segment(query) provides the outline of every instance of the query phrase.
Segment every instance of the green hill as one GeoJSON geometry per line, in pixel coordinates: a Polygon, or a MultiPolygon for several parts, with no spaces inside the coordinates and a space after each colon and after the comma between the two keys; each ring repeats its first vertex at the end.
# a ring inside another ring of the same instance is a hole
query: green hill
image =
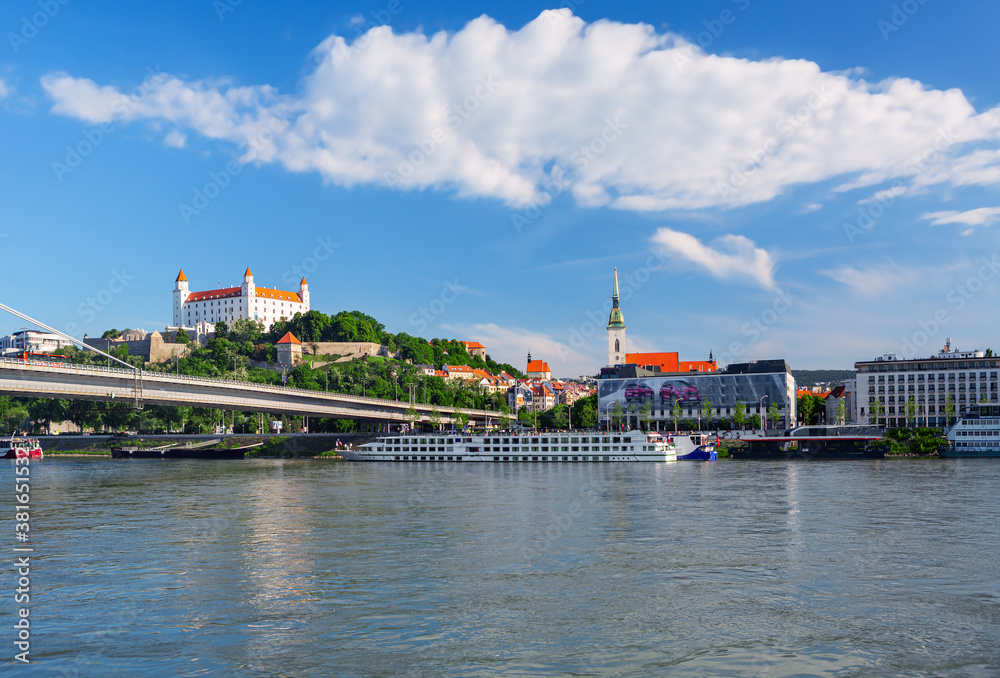
{"type": "Polygon", "coordinates": [[[791,369],[796,381],[796,386],[800,388],[805,387],[810,387],[822,383],[830,384],[834,386],[842,384],[844,380],[852,378],[857,374],[854,370],[799,370],[791,369]]]}

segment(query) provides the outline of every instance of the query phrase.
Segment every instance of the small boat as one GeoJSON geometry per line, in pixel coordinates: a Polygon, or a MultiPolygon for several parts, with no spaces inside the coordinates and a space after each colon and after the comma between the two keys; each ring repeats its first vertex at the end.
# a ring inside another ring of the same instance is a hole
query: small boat
{"type": "Polygon", "coordinates": [[[43,457],[43,453],[38,440],[25,437],[13,436],[5,440],[0,440],[0,458],[9,459],[22,458],[39,459],[43,457]]]}
{"type": "Polygon", "coordinates": [[[708,434],[687,434],[683,435],[675,434],[670,438],[677,450],[677,460],[704,460],[713,461],[718,459],[716,439],[708,434]]]}

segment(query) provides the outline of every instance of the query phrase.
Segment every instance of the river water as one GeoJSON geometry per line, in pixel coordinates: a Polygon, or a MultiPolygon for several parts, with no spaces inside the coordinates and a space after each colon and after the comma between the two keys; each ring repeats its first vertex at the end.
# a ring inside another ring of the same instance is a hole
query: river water
{"type": "MultiPolygon", "coordinates": [[[[1000,664],[1000,463],[988,460],[825,462],[682,462],[670,464],[381,464],[264,460],[212,462],[51,458],[31,463],[31,665],[13,667],[16,572],[7,567],[0,646],[8,651],[0,675],[77,676],[999,676],[1000,664]]],[[[13,463],[2,469],[7,504],[2,525],[13,542],[13,463]]]]}

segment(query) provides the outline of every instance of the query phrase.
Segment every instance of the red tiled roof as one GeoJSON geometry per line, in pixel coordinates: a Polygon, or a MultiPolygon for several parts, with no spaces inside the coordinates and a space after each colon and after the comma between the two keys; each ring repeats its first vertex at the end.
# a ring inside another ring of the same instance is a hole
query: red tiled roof
{"type": "Polygon", "coordinates": [[[300,282],[300,286],[306,286],[307,284],[306,279],[303,277],[300,282]]]}
{"type": "Polygon", "coordinates": [[[248,267],[245,272],[244,277],[252,277],[252,273],[248,267]]]}
{"type": "Polygon", "coordinates": [[[483,349],[485,348],[481,343],[477,342],[463,342],[467,349],[483,349]]]}
{"type": "Polygon", "coordinates": [[[241,287],[232,287],[215,290],[211,290],[191,293],[187,298],[187,302],[203,301],[209,299],[235,297],[241,296],[241,287]]]}
{"type": "Polygon", "coordinates": [[[256,297],[271,298],[301,303],[301,299],[298,293],[260,287],[256,287],[256,297]]]}
{"type": "Polygon", "coordinates": [[[276,344],[301,344],[301,342],[295,337],[293,333],[289,331],[276,344]]]}
{"type": "Polygon", "coordinates": [[[533,360],[528,362],[526,372],[551,372],[547,363],[541,360],[533,360]]]}
{"type": "Polygon", "coordinates": [[[181,269],[176,279],[176,281],[187,281],[186,277],[183,271],[183,269],[181,269]]]}

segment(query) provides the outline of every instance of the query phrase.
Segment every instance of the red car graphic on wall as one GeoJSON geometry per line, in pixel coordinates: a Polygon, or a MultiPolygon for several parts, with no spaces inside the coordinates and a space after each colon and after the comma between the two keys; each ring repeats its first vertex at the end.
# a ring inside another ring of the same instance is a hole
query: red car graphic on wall
{"type": "Polygon", "coordinates": [[[699,402],[701,399],[699,390],[695,387],[685,382],[665,382],[660,389],[660,397],[663,402],[671,402],[678,400],[685,402],[699,402]]]}

